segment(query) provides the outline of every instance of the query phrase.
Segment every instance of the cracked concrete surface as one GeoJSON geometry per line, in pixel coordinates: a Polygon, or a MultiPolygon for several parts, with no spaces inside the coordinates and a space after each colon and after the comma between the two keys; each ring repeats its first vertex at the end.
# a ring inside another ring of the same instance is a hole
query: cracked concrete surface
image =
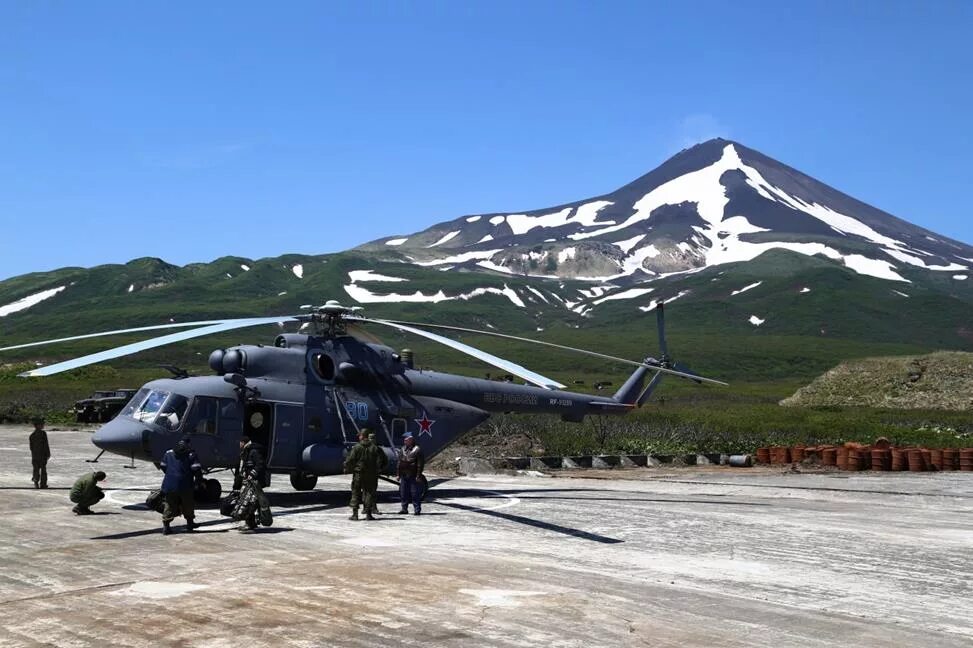
{"type": "Polygon", "coordinates": [[[94,509],[102,515],[78,517],[71,514],[66,491],[96,453],[85,432],[51,431],[50,490],[32,489],[26,427],[0,426],[0,646],[249,646],[525,646],[970,646],[973,642],[973,473],[867,474],[782,474],[778,471],[717,468],[591,472],[589,478],[485,477],[452,479],[436,485],[421,517],[399,516],[392,486],[383,485],[379,522],[348,522],[345,477],[321,479],[315,492],[295,493],[281,475],[269,491],[276,518],[271,529],[244,533],[213,509],[200,510],[201,533],[161,536],[160,516],[140,506],[161,477],[150,464],[126,470],[122,458],[105,455],[97,466],[108,472],[109,497],[94,509]]]}

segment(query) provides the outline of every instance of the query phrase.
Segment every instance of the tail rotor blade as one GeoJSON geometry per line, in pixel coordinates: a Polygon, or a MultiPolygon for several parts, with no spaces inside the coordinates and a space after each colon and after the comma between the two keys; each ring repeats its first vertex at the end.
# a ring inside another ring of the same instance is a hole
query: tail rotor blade
{"type": "Polygon", "coordinates": [[[657,372],[647,385],[645,389],[636,401],[636,406],[641,407],[646,402],[647,402],[653,392],[662,380],[664,374],[661,372],[657,372]]]}

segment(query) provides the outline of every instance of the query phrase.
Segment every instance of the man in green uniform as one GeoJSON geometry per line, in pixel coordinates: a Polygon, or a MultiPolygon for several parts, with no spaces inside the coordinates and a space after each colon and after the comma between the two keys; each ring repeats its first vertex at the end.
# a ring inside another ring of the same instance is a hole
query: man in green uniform
{"type": "Polygon", "coordinates": [[[353,474],[352,483],[352,495],[350,505],[353,512],[349,519],[358,520],[358,510],[360,505],[364,506],[366,520],[374,520],[372,512],[375,505],[378,477],[382,470],[386,467],[388,459],[383,450],[370,440],[368,428],[363,428],[359,433],[359,442],[350,452],[344,463],[344,472],[353,474]]]}
{"type": "Polygon", "coordinates": [[[34,426],[34,430],[29,437],[29,444],[33,470],[32,477],[33,483],[35,488],[48,488],[47,464],[51,455],[47,434],[44,428],[45,422],[43,418],[33,418],[32,422],[34,426]]]}
{"type": "Polygon", "coordinates": [[[105,480],[106,474],[100,471],[82,475],[75,483],[71,489],[69,499],[77,505],[71,510],[78,515],[87,515],[92,513],[90,507],[105,497],[102,489],[98,486],[98,482],[105,480]]]}

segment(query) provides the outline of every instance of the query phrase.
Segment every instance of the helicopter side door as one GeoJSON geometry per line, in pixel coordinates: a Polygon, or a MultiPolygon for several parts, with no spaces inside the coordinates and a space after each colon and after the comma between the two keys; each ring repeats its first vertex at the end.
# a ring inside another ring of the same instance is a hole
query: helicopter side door
{"type": "Polygon", "coordinates": [[[277,403],[275,407],[273,442],[273,448],[268,463],[273,468],[281,468],[294,469],[299,465],[303,444],[304,420],[304,405],[286,404],[277,403]]]}

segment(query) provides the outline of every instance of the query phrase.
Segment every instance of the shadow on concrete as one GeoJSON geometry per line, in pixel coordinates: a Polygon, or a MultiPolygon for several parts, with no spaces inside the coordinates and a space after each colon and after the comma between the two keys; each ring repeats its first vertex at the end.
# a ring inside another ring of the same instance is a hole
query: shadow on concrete
{"type": "Polygon", "coordinates": [[[617,544],[625,541],[609,537],[559,525],[518,515],[491,510],[482,509],[475,507],[455,503],[437,502],[438,505],[477,513],[506,520],[533,527],[555,532],[582,539],[605,544],[617,544]]]}
{"type": "Polygon", "coordinates": [[[43,490],[52,491],[67,491],[71,490],[71,487],[54,487],[36,488],[32,486],[13,487],[9,486],[1,486],[0,490],[8,490],[45,491],[43,490]]]}

